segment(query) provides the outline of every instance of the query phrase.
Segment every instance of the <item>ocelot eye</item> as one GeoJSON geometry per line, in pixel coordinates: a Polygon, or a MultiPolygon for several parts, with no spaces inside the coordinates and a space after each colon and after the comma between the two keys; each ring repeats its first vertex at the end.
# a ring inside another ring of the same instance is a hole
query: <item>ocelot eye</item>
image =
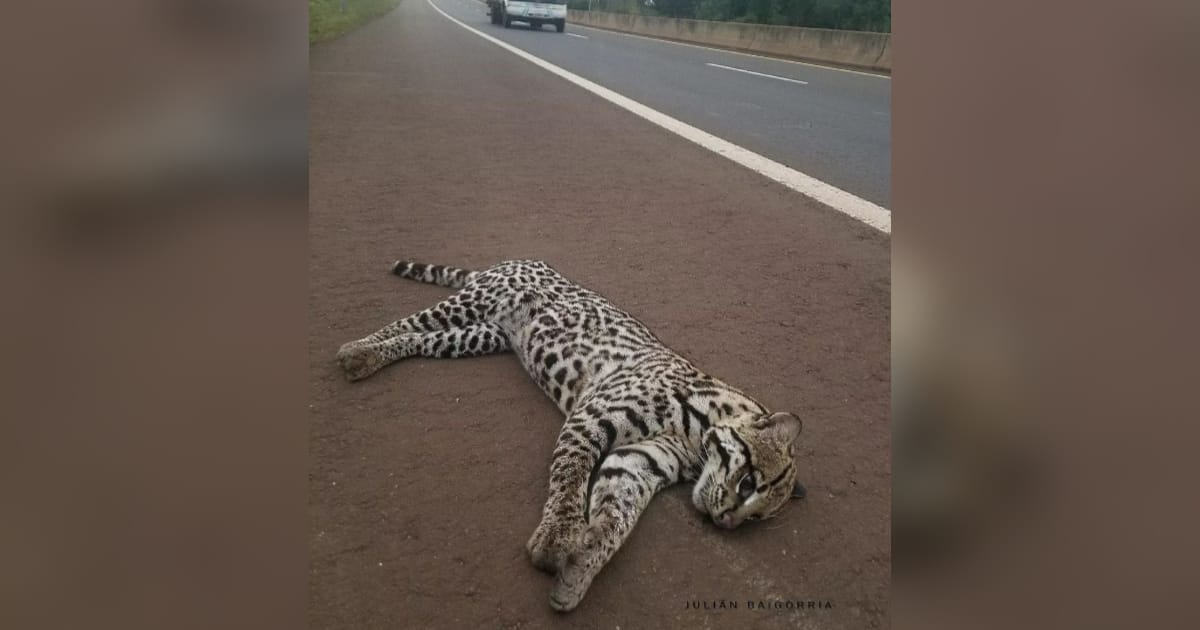
{"type": "Polygon", "coordinates": [[[744,500],[749,498],[755,492],[755,481],[752,473],[748,473],[740,481],[737,488],[738,495],[744,500]]]}

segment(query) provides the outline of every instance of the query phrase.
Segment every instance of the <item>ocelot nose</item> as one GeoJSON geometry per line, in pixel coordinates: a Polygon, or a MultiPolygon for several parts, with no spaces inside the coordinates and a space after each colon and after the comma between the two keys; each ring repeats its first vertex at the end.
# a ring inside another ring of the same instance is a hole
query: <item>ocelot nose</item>
{"type": "Polygon", "coordinates": [[[728,511],[713,519],[716,525],[726,529],[733,529],[733,517],[731,512],[728,511]]]}

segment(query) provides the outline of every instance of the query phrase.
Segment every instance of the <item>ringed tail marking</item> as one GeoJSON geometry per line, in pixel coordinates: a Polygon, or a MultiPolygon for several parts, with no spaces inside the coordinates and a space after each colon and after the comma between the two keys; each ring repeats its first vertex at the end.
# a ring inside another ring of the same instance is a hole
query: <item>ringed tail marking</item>
{"type": "Polygon", "coordinates": [[[396,261],[391,269],[395,275],[421,282],[457,289],[461,289],[472,279],[476,276],[478,272],[453,267],[403,261],[396,261]]]}

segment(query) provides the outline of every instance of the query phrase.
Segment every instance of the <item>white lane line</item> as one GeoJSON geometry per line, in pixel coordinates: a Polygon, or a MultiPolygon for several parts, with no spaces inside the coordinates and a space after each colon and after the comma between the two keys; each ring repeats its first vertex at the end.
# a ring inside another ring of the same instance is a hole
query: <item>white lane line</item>
{"type": "Polygon", "coordinates": [[[881,79],[891,80],[891,76],[872,72],[849,69],[777,57],[773,57],[738,51],[676,41],[599,28],[577,23],[571,23],[573,28],[582,28],[620,36],[631,37],[659,43],[696,48],[709,51],[742,56],[771,61],[801,65],[823,70],[827,70],[854,74],[881,79]]]}
{"type": "Polygon", "coordinates": [[[800,84],[807,85],[807,81],[798,80],[774,75],[757,72],[713,63],[706,63],[707,66],[745,73],[752,75],[768,78],[800,84]]]}
{"type": "Polygon", "coordinates": [[[471,27],[442,10],[431,0],[427,0],[428,4],[445,18],[476,35],[602,98],[688,140],[798,192],[814,199],[890,235],[891,225],[891,214],[889,210],[831,185],[708,133],[669,116],[573,73],[523,50],[471,27]]]}
{"type": "Polygon", "coordinates": [[[573,33],[564,33],[567,35],[573,37],[584,39],[586,40],[589,39],[587,36],[585,36],[573,33]]]}

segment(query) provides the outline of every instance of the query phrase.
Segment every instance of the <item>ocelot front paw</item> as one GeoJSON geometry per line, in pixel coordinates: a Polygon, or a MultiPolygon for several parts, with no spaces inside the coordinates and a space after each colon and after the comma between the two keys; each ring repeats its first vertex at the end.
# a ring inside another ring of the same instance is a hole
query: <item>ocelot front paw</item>
{"type": "Polygon", "coordinates": [[[379,351],[368,345],[363,345],[355,342],[351,342],[343,345],[337,354],[337,360],[350,381],[357,381],[371,375],[383,367],[383,358],[379,351]]]}
{"type": "Polygon", "coordinates": [[[566,563],[568,555],[574,547],[574,543],[580,529],[561,521],[550,522],[543,520],[527,543],[527,549],[530,555],[531,562],[539,569],[552,574],[560,571],[566,563]]]}
{"type": "Polygon", "coordinates": [[[598,567],[592,566],[596,555],[586,550],[570,552],[564,565],[558,575],[550,596],[550,604],[552,608],[560,612],[568,612],[576,608],[582,600],[598,571],[598,567]]]}

